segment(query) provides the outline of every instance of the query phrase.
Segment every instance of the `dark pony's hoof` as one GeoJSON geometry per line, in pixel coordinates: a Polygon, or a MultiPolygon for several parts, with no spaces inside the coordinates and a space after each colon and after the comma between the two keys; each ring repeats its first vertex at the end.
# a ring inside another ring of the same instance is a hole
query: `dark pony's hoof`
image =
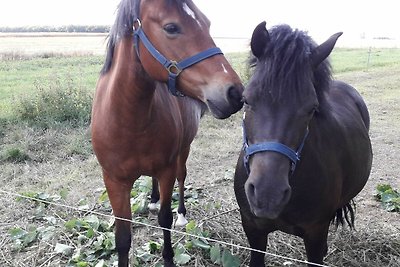
{"type": "Polygon", "coordinates": [[[170,261],[166,262],[168,261],[164,261],[164,267],[176,267],[176,265],[172,262],[168,262],[170,261]]]}

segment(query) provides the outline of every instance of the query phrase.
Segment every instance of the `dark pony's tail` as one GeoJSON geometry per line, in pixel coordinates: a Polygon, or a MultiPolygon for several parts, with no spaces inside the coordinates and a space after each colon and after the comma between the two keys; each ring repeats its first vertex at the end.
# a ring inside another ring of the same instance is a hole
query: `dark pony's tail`
{"type": "Polygon", "coordinates": [[[352,199],[351,201],[342,207],[338,209],[334,215],[331,220],[331,225],[335,225],[336,228],[338,228],[339,224],[343,226],[345,222],[347,223],[350,228],[350,229],[354,230],[355,229],[354,225],[354,221],[355,217],[354,215],[356,210],[356,205],[355,203],[352,199]]]}

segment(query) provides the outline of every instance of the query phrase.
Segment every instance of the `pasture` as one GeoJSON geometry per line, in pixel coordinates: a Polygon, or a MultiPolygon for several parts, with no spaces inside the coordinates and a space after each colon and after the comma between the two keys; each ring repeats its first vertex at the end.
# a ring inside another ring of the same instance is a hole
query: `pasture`
{"type": "MultiPolygon", "coordinates": [[[[21,55],[19,51],[14,51],[12,58],[2,57],[0,64],[0,212],[0,266],[111,266],[115,257],[109,258],[105,243],[110,232],[106,233],[99,240],[99,224],[104,228],[112,224],[110,218],[97,214],[91,215],[89,210],[109,215],[111,211],[103,192],[104,188],[99,166],[92,152],[89,135],[89,122],[90,100],[103,60],[103,55],[81,53],[72,56],[70,51],[53,55],[21,55]],[[58,204],[54,205],[41,204],[37,201],[17,198],[16,193],[58,204]],[[87,245],[90,238],[97,238],[91,251],[102,244],[98,253],[90,254],[87,245]],[[72,113],[71,117],[57,116],[57,112],[72,113]],[[37,110],[47,112],[46,116],[34,115],[37,110]],[[72,114],[75,109],[83,112],[78,115],[72,114]],[[43,100],[49,94],[53,99],[43,100]],[[97,228],[85,226],[85,222],[97,228]],[[65,107],[60,107],[64,103],[70,103],[65,107]],[[84,259],[84,254],[91,256],[84,259]]],[[[357,208],[356,212],[355,231],[345,228],[331,228],[328,239],[329,251],[324,263],[328,266],[358,266],[362,267],[389,266],[400,266],[400,212],[387,212],[375,197],[377,185],[388,184],[399,190],[400,127],[400,49],[350,49],[340,48],[334,50],[331,57],[335,78],[348,82],[362,94],[370,110],[371,122],[370,134],[373,146],[374,158],[370,179],[356,199],[357,208]]],[[[199,132],[193,144],[188,162],[188,174],[186,185],[189,227],[182,231],[225,242],[221,244],[173,233],[173,243],[182,261],[181,266],[247,266],[250,252],[236,245],[248,247],[242,228],[233,189],[233,175],[238,154],[242,144],[241,111],[230,118],[222,121],[216,120],[206,113],[201,122],[199,132]]],[[[133,241],[132,262],[136,266],[159,266],[161,259],[159,244],[163,231],[146,226],[134,224],[135,237],[133,241]]],[[[284,257],[266,256],[267,266],[304,266],[293,259],[305,260],[305,253],[300,239],[280,233],[273,233],[266,252],[284,257]]],[[[156,215],[149,213],[145,207],[148,181],[144,178],[132,196],[135,211],[134,220],[145,224],[157,226],[156,215]]],[[[232,53],[227,56],[245,84],[250,74],[246,65],[247,53],[232,53]]]]}

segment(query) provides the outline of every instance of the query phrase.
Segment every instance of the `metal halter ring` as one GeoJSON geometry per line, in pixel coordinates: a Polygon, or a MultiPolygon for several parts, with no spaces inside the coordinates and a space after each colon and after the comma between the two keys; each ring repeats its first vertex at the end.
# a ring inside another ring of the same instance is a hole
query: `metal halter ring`
{"type": "Polygon", "coordinates": [[[166,68],[169,73],[172,74],[176,75],[177,77],[182,71],[183,70],[179,68],[178,64],[179,63],[173,60],[171,60],[170,65],[166,68]]]}
{"type": "Polygon", "coordinates": [[[134,32],[141,28],[142,26],[140,19],[136,19],[133,24],[132,29],[133,27],[133,32],[134,32]],[[135,27],[135,23],[139,24],[138,25],[138,28],[135,27]]]}

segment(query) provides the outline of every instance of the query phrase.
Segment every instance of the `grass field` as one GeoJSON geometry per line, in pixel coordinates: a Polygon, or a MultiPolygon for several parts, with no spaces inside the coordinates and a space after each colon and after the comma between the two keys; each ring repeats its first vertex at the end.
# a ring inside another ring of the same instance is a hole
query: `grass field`
{"type": "Polygon", "coordinates": [[[104,53],[106,45],[106,34],[67,34],[69,33],[57,34],[52,33],[48,34],[41,33],[35,34],[0,34],[0,48],[1,54],[9,57],[13,55],[23,55],[27,56],[59,54],[89,54],[100,55],[104,53]]]}
{"type": "MultiPolygon", "coordinates": [[[[103,62],[103,55],[59,56],[43,58],[40,54],[13,60],[3,58],[0,62],[0,189],[8,192],[33,195],[74,207],[84,206],[92,210],[110,214],[110,207],[100,200],[104,189],[99,167],[91,149],[87,123],[77,124],[62,121],[44,125],[35,120],[21,119],[17,106],[21,104],[21,100],[38,95],[38,90],[49,92],[72,87],[78,87],[92,94],[103,62]]],[[[386,212],[375,198],[377,184],[388,183],[399,190],[400,129],[400,49],[341,49],[334,49],[331,59],[335,77],[349,83],[359,90],[367,102],[371,115],[371,136],[374,152],[373,168],[369,182],[357,198],[356,231],[346,229],[329,232],[329,251],[325,261],[328,266],[350,266],[365,267],[386,266],[395,267],[400,266],[400,213],[386,212]]],[[[219,121],[206,114],[202,120],[198,135],[193,143],[188,163],[188,176],[186,184],[191,195],[188,199],[188,219],[194,221],[200,233],[225,242],[248,246],[242,230],[233,191],[233,173],[242,140],[241,125],[241,112],[226,120],[219,121]]],[[[42,206],[32,201],[17,201],[13,195],[0,192],[0,223],[0,266],[66,266],[71,257],[59,251],[59,243],[77,247],[70,232],[65,229],[65,223],[74,218],[82,218],[88,214],[56,206],[42,206]],[[16,249],[16,241],[21,240],[10,235],[10,229],[20,228],[30,233],[40,231],[41,237],[35,236],[23,249],[16,249]]],[[[270,239],[268,252],[296,259],[305,259],[303,245],[299,239],[275,232],[270,239]]],[[[209,253],[198,247],[188,248],[189,238],[174,234],[173,240],[177,247],[183,244],[191,260],[185,266],[222,266],[211,262],[209,253]]],[[[134,226],[134,255],[140,255],[140,249],[149,244],[149,240],[159,242],[162,232],[146,227],[134,226]]],[[[234,53],[227,56],[245,84],[249,76],[246,63],[247,53],[234,53]]],[[[240,261],[242,267],[249,263],[249,251],[231,246],[222,246],[240,261]]],[[[268,257],[268,266],[299,266],[293,260],[268,257]]],[[[162,256],[157,249],[142,266],[155,266],[162,256]]],[[[155,214],[143,213],[136,218],[157,226],[155,214]]],[[[81,266],[95,266],[94,262],[81,266]]]]}

